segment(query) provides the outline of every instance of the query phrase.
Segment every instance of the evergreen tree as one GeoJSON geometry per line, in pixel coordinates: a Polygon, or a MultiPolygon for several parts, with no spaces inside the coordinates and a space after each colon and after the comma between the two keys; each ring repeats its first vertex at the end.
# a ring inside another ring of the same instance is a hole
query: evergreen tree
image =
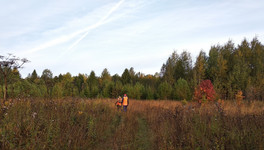
{"type": "Polygon", "coordinates": [[[51,98],[52,94],[53,80],[53,73],[48,69],[44,69],[46,70],[43,70],[41,77],[42,80],[44,81],[47,88],[48,93],[47,93],[49,98],[51,98]]]}
{"type": "Polygon", "coordinates": [[[84,80],[84,75],[80,74],[78,76],[74,77],[74,80],[73,81],[75,86],[77,87],[79,95],[80,95],[81,91],[82,93],[84,81],[85,79],[84,80]]]}
{"type": "Polygon", "coordinates": [[[199,84],[200,84],[200,82],[206,78],[205,74],[206,76],[207,61],[206,63],[207,58],[205,52],[201,51],[200,52],[198,57],[197,57],[195,65],[194,70],[196,74],[196,81],[197,81],[196,85],[199,84]]]}
{"type": "Polygon", "coordinates": [[[34,81],[38,79],[38,76],[36,70],[34,69],[30,77],[30,81],[32,82],[36,82],[34,81]]]}
{"type": "Polygon", "coordinates": [[[165,81],[166,82],[162,82],[158,87],[158,95],[159,99],[165,99],[163,100],[170,99],[171,99],[172,88],[170,84],[169,84],[165,81]]]}
{"type": "Polygon", "coordinates": [[[164,63],[161,69],[161,76],[164,82],[165,80],[166,82],[172,84],[170,85],[174,84],[175,81],[174,76],[174,72],[175,74],[174,68],[176,64],[176,60],[177,60],[179,56],[178,55],[176,52],[174,52],[171,57],[169,57],[165,65],[164,63]]]}
{"type": "Polygon", "coordinates": [[[63,88],[61,84],[60,83],[56,83],[53,88],[52,91],[52,98],[55,99],[61,99],[63,96],[63,88]]]}
{"type": "Polygon", "coordinates": [[[218,65],[217,61],[219,53],[219,52],[221,48],[218,44],[217,46],[212,46],[209,52],[208,63],[208,70],[206,72],[209,80],[210,79],[213,83],[216,78],[218,69],[217,65],[218,65]]]}
{"type": "Polygon", "coordinates": [[[111,81],[111,76],[107,69],[108,68],[105,68],[102,73],[101,75],[101,79],[104,81],[111,81]]]}
{"type": "Polygon", "coordinates": [[[185,51],[183,51],[178,59],[177,61],[176,59],[176,64],[174,70],[174,77],[175,81],[176,81],[181,78],[186,80],[190,80],[191,76],[192,64],[192,60],[190,55],[191,54],[185,51]]]}
{"type": "Polygon", "coordinates": [[[131,83],[132,79],[131,81],[131,76],[128,70],[129,69],[125,69],[121,77],[122,78],[122,82],[124,85],[127,84],[131,83]]]}
{"type": "Polygon", "coordinates": [[[112,98],[118,98],[116,97],[121,96],[122,91],[123,87],[122,82],[118,80],[119,81],[114,82],[114,83],[111,93],[112,98]]]}
{"type": "Polygon", "coordinates": [[[137,82],[134,87],[133,90],[133,94],[135,99],[139,99],[137,100],[141,99],[142,96],[144,91],[144,87],[141,83],[137,82]]]}
{"type": "Polygon", "coordinates": [[[91,72],[87,80],[87,83],[89,87],[90,91],[90,96],[88,97],[92,98],[96,98],[98,96],[99,92],[99,82],[96,76],[94,71],[91,71],[91,72]]]}
{"type": "Polygon", "coordinates": [[[190,100],[191,98],[191,92],[188,84],[187,81],[181,78],[179,79],[178,79],[175,85],[174,90],[174,99],[179,100],[190,100]]]}
{"type": "Polygon", "coordinates": [[[147,86],[145,89],[144,96],[145,99],[152,100],[155,98],[155,89],[150,87],[151,86],[147,86]]]}

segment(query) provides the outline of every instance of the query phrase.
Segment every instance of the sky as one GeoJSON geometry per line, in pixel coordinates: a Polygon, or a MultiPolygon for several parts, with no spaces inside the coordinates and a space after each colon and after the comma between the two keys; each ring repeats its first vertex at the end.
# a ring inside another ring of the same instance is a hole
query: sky
{"type": "Polygon", "coordinates": [[[44,69],[50,69],[54,75],[64,74],[69,72],[73,75],[77,75],[80,73],[89,75],[92,69],[99,77],[104,68],[107,68],[111,75],[117,74],[121,75],[126,68],[133,67],[136,72],[140,72],[146,74],[154,74],[160,71],[162,65],[175,50],[179,54],[184,50],[190,52],[194,62],[201,49],[207,53],[212,45],[225,44],[228,40],[232,40],[237,46],[245,38],[250,41],[256,36],[260,42],[264,43],[264,0],[258,0],[176,0],[73,0],[47,0],[43,1],[29,0],[0,0],[0,55],[7,55],[7,53],[11,53],[21,58],[27,58],[31,62],[24,65],[24,68],[20,72],[24,78],[35,69],[40,76],[44,69]]]}

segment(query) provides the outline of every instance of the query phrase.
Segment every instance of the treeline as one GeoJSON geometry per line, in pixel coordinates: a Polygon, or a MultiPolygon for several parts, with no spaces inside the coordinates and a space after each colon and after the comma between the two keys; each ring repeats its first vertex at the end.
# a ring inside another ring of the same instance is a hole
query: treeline
{"type": "MultiPolygon", "coordinates": [[[[135,72],[133,68],[125,69],[121,76],[117,74],[111,76],[106,68],[102,72],[98,77],[93,70],[89,75],[81,74],[77,76],[73,76],[69,73],[63,74],[53,77],[52,73],[49,69],[45,69],[40,76],[35,70],[24,79],[22,79],[17,69],[14,69],[12,73],[8,78],[8,97],[13,98],[24,97],[49,98],[59,99],[67,97],[96,98],[115,98],[122,94],[126,93],[131,99],[156,99],[191,100],[195,89],[203,80],[209,79],[213,83],[216,93],[216,99],[234,99],[237,92],[242,90],[245,99],[252,100],[263,100],[264,96],[264,47],[259,40],[255,38],[250,42],[245,39],[237,47],[231,40],[223,45],[215,45],[211,47],[208,55],[203,51],[201,51],[193,64],[190,52],[185,51],[179,54],[175,51],[162,66],[160,72],[153,75],[145,75],[139,72],[135,72]]],[[[0,80],[0,97],[3,98],[3,80],[0,80]]]]}

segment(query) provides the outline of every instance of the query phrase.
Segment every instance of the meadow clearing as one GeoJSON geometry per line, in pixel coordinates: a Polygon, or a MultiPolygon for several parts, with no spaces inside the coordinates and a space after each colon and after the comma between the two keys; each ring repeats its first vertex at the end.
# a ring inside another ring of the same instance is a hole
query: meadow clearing
{"type": "Polygon", "coordinates": [[[30,99],[7,101],[4,106],[2,104],[0,126],[0,148],[3,149],[151,149],[253,149],[264,149],[264,103],[256,101],[250,103],[244,102],[240,105],[230,101],[221,101],[204,104],[200,106],[193,102],[185,104],[178,101],[130,100],[130,104],[126,113],[117,110],[114,104],[116,100],[112,99],[99,99],[95,100],[77,99],[45,100],[30,99]]]}

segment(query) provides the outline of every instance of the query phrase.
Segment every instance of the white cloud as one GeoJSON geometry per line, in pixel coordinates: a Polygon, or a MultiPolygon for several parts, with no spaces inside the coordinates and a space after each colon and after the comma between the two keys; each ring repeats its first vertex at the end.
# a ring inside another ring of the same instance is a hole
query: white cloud
{"type": "Polygon", "coordinates": [[[264,15],[263,2],[242,0],[238,4],[235,0],[213,1],[171,1],[167,0],[161,1],[133,0],[119,1],[105,0],[93,2],[78,0],[74,3],[48,0],[39,5],[33,0],[21,4],[12,6],[10,2],[6,9],[1,9],[5,5],[0,1],[0,19],[4,22],[0,26],[0,52],[12,50],[14,54],[18,54],[31,60],[31,63],[25,71],[41,68],[49,68],[55,73],[63,73],[70,72],[73,74],[80,72],[87,73],[91,70],[95,70],[99,74],[104,68],[108,68],[112,74],[118,73],[122,73],[124,68],[134,67],[136,71],[147,71],[144,73],[153,73],[159,71],[161,66],[175,48],[180,53],[183,49],[192,53],[192,57],[195,58],[201,49],[208,51],[211,45],[227,42],[230,38],[239,43],[245,37],[249,37],[249,40],[258,33],[260,41],[264,41],[263,36],[264,15]],[[6,13],[15,15],[2,15],[6,13]]]}
{"type": "Polygon", "coordinates": [[[122,0],[118,2],[105,16],[99,21],[95,24],[86,28],[87,31],[86,31],[84,35],[72,44],[68,49],[69,50],[71,49],[78,44],[81,40],[87,36],[90,31],[91,30],[96,28],[100,26],[101,24],[102,26],[107,18],[108,20],[108,18],[113,12],[117,10],[124,1],[125,0],[122,0]]]}
{"type": "MultiPolygon", "coordinates": [[[[31,53],[38,52],[40,50],[46,49],[51,47],[54,46],[67,42],[71,40],[80,34],[85,33],[82,37],[72,44],[68,49],[68,50],[72,48],[82,40],[88,34],[90,30],[94,29],[103,24],[104,24],[104,21],[122,4],[124,0],[119,1],[114,7],[112,7],[108,13],[100,20],[94,24],[82,29],[77,30],[72,33],[64,35],[57,37],[54,38],[54,39],[39,45],[36,47],[26,51],[22,53],[31,53]]],[[[60,28],[59,30],[61,30],[60,28]]]]}

